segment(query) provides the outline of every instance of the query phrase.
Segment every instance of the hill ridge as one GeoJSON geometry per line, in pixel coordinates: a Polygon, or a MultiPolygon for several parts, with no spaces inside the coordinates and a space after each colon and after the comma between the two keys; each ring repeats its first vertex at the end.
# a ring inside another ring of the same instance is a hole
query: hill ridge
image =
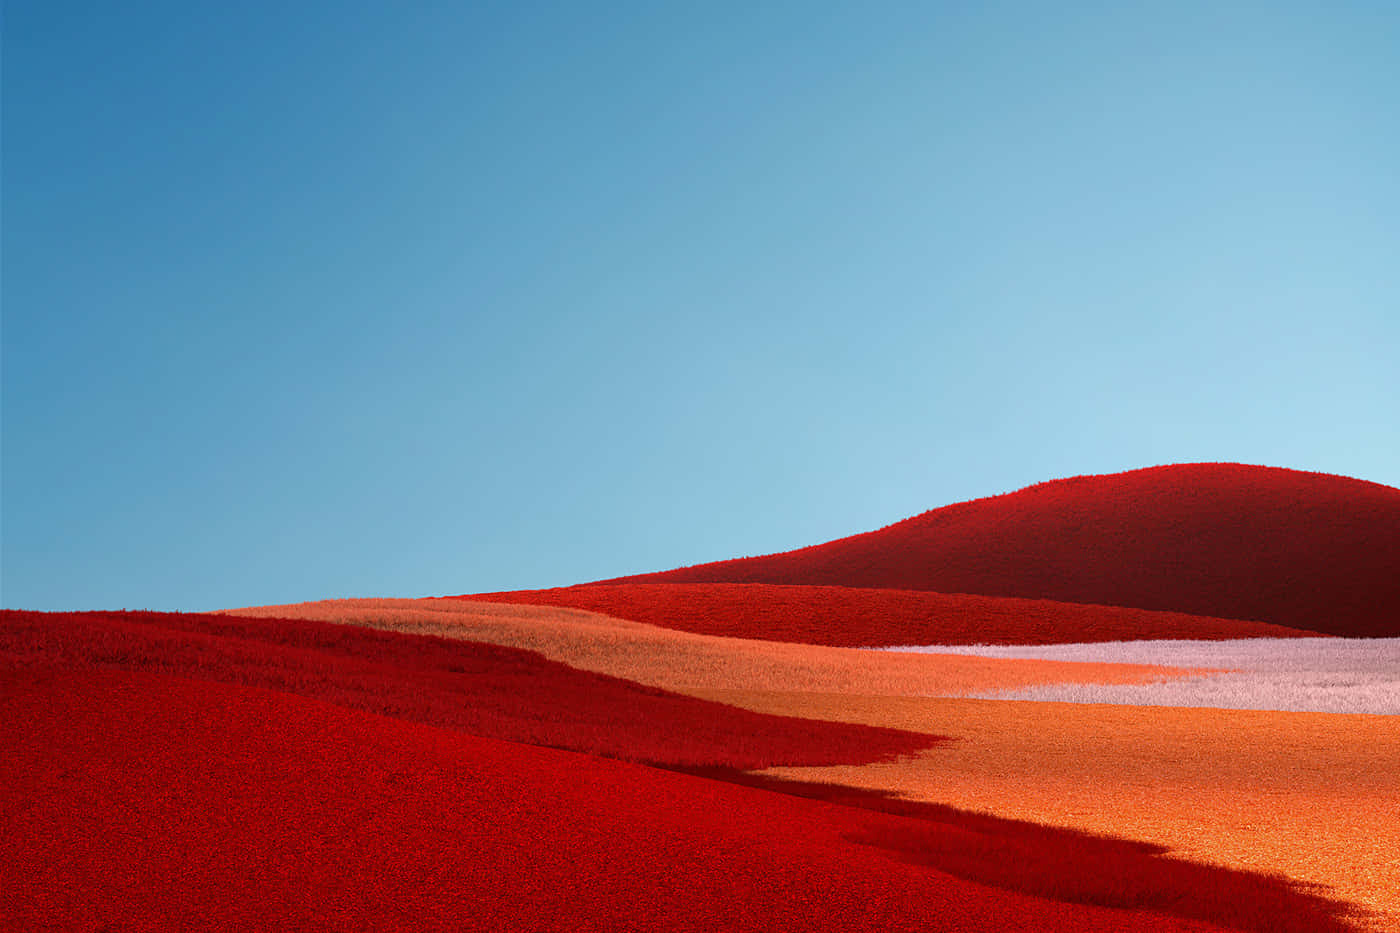
{"type": "Polygon", "coordinates": [[[1036,483],[1018,490],[932,509],[877,529],[789,551],[601,580],[586,585],[630,583],[751,583],[847,586],[1043,599],[1250,620],[1345,636],[1400,636],[1400,489],[1336,474],[1224,462],[1156,465],[1118,473],[1086,474],[1036,483]]]}

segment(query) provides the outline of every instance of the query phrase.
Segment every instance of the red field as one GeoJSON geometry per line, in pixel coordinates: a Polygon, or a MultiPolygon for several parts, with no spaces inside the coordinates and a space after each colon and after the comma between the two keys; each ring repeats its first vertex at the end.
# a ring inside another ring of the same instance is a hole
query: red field
{"type": "Polygon", "coordinates": [[[1397,920],[1392,774],[1400,749],[1394,718],[960,699],[943,691],[959,683],[1123,683],[1194,673],[1154,667],[864,652],[851,646],[1400,635],[1400,490],[1333,476],[1211,463],[1067,480],[936,510],[875,532],[797,551],[580,586],[445,600],[330,601],[214,615],[138,612],[0,613],[0,931],[375,930],[1101,931],[1343,933],[1397,920]]]}
{"type": "Polygon", "coordinates": [[[835,646],[1018,644],[1183,638],[1212,640],[1257,637],[1304,637],[1318,634],[1266,623],[1135,609],[1014,598],[854,587],[724,583],[601,583],[563,588],[471,595],[463,599],[584,609],[624,619],[696,633],[835,646]]]}
{"type": "MultiPolygon", "coordinates": [[[[1339,908],[1274,879],[1162,859],[1150,847],[911,804],[838,788],[792,788],[832,802],[738,786],[733,768],[705,769],[706,778],[473,735],[469,730],[386,716],[241,683],[120,669],[108,628],[85,627],[39,645],[53,655],[41,665],[30,617],[24,636],[8,638],[1,672],[0,877],[7,893],[0,919],[7,929],[463,929],[869,930],[900,929],[964,931],[1154,930],[1342,931],[1339,908]]],[[[436,651],[436,640],[396,634],[405,678],[423,673],[416,659],[436,651]]],[[[181,617],[170,627],[195,654],[205,649],[205,617],[181,617]]],[[[340,642],[329,625],[299,644],[340,642]]],[[[300,683],[295,662],[277,676],[300,683]]],[[[6,613],[5,632],[22,621],[6,613]]],[[[269,651],[266,666],[283,666],[269,651]]]]}
{"type": "Polygon", "coordinates": [[[1005,495],[942,507],[875,531],[781,554],[737,559],[600,582],[812,584],[1010,596],[1171,611],[1197,615],[1261,621],[1326,634],[1359,637],[1400,636],[1400,489],[1337,476],[1237,464],[1188,464],[1052,481],[1005,495]]]}
{"type": "Polygon", "coordinates": [[[410,636],[308,620],[253,619],[214,615],[147,613],[87,613],[51,614],[10,611],[0,627],[0,670],[60,667],[67,672],[100,669],[163,673],[207,681],[267,688],[346,707],[490,737],[674,767],[722,766],[749,770],[780,765],[858,763],[910,754],[938,741],[929,736],[892,730],[757,714],[573,668],[518,649],[424,636],[410,636]]]}

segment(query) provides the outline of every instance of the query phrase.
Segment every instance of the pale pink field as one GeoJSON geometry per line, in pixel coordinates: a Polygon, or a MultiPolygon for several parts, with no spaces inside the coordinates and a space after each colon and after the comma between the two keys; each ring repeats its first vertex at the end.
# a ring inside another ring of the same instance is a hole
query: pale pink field
{"type": "Polygon", "coordinates": [[[1182,668],[1213,668],[1217,671],[1194,677],[1133,684],[1046,684],[978,692],[970,695],[991,698],[1065,702],[1394,715],[1400,715],[1400,638],[1346,638],[1285,639],[1263,638],[1220,641],[1164,640],[1030,646],[929,646],[889,648],[893,652],[1105,663],[1159,664],[1182,668]]]}

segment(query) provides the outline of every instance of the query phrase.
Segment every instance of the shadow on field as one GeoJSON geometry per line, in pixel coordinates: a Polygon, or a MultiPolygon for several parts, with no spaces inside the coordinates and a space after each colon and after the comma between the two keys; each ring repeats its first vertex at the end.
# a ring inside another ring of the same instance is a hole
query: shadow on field
{"type": "Polygon", "coordinates": [[[920,733],[760,714],[578,670],[523,650],[320,622],[141,612],[36,613],[0,612],[0,671],[128,672],[255,688],[484,738],[576,751],[831,804],[822,816],[847,840],[967,881],[1059,902],[1143,910],[1253,933],[1347,933],[1355,909],[1287,879],[1169,859],[1161,847],[978,814],[837,785],[789,781],[749,773],[766,767],[872,762],[936,747],[943,739],[920,733]]]}
{"type": "Polygon", "coordinates": [[[943,805],[903,799],[890,792],[770,777],[724,768],[679,768],[683,773],[901,818],[877,825],[864,822],[847,835],[851,841],[882,849],[901,861],[926,866],[960,878],[992,887],[1062,902],[1152,911],[1253,933],[1356,933],[1370,914],[1358,906],[1326,897],[1323,888],[1288,878],[1202,864],[1169,857],[1165,846],[1002,818],[943,805]]]}

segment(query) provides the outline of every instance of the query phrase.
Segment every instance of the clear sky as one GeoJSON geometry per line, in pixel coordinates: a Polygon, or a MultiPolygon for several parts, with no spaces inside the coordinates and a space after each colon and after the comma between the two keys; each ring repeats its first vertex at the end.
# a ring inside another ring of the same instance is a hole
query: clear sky
{"type": "Polygon", "coordinates": [[[3,25],[3,602],[4,607],[204,609],[347,596],[421,596],[558,585],[801,546],[881,526],[930,508],[1058,477],[1188,461],[1225,460],[1325,471],[1400,486],[1400,5],[1393,2],[947,3],[441,3],[10,0],[3,25]]]}

